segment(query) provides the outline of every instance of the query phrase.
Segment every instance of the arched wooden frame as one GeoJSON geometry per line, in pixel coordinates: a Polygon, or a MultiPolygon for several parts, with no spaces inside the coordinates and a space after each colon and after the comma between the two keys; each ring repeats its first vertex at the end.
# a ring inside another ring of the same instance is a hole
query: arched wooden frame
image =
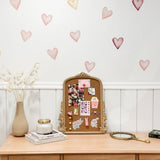
{"type": "Polygon", "coordinates": [[[106,118],[104,102],[103,101],[103,89],[101,80],[97,78],[90,76],[87,74],[83,72],[77,75],[78,76],[71,77],[65,80],[63,84],[63,100],[61,104],[61,112],[59,118],[60,123],[59,126],[59,130],[63,132],[64,133],[69,134],[73,134],[77,133],[80,134],[84,134],[89,133],[87,134],[96,133],[105,133],[107,129],[106,122],[107,118],[106,118]],[[68,107],[68,84],[69,82],[78,81],[80,79],[90,79],[91,82],[94,81],[95,85],[96,83],[99,91],[99,106],[100,116],[99,120],[98,129],[96,127],[95,131],[92,127],[92,129],[78,129],[78,131],[73,130],[69,130],[69,126],[70,126],[67,122],[67,117],[68,119],[67,112],[69,110],[65,109],[68,107]]]}

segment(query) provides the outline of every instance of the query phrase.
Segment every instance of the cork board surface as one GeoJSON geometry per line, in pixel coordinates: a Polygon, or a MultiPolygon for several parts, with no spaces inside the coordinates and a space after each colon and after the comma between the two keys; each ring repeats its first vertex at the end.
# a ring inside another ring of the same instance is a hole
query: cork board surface
{"type": "Polygon", "coordinates": [[[66,131],[70,132],[74,131],[79,132],[96,131],[100,131],[101,123],[101,111],[102,107],[100,106],[102,98],[101,91],[102,90],[101,85],[101,81],[98,80],[94,78],[88,77],[90,78],[86,77],[88,78],[76,78],[68,79],[65,84],[65,125],[66,131]],[[69,89],[68,88],[69,85],[78,84],[78,80],[85,80],[83,79],[90,80],[90,88],[95,88],[95,95],[90,95],[88,92],[88,88],[84,88],[84,101],[90,101],[90,114],[89,116],[84,116],[80,115],[80,106],[69,106],[68,97],[69,94],[68,93],[69,89]],[[91,98],[93,97],[97,97],[99,101],[99,103],[98,108],[92,108],[91,105],[91,98]],[[73,127],[73,123],[81,118],[82,122],[83,121],[81,125],[79,125],[79,128],[74,129],[73,127]],[[91,120],[98,118],[97,123],[97,127],[92,127],[91,124],[91,120]],[[74,111],[75,107],[78,109],[78,115],[74,115],[74,111]],[[85,123],[85,118],[86,118],[88,117],[88,122],[89,126],[86,126],[85,123]],[[70,116],[69,117],[68,112],[72,112],[72,116],[70,116]],[[96,110],[96,114],[95,112],[96,110]]]}

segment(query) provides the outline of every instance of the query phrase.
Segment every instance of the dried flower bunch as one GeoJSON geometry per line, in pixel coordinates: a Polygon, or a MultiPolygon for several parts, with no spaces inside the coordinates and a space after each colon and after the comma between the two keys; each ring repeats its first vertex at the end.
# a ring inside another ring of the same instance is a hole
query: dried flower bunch
{"type": "Polygon", "coordinates": [[[38,76],[39,63],[35,63],[35,64],[31,71],[28,75],[25,75],[23,72],[12,74],[8,68],[4,67],[2,67],[2,71],[3,70],[0,74],[0,79],[1,79],[6,82],[7,82],[7,88],[6,88],[10,93],[12,90],[15,96],[15,98],[17,102],[19,101],[23,101],[24,97],[24,89],[32,85],[35,81],[39,79],[38,76]]]}

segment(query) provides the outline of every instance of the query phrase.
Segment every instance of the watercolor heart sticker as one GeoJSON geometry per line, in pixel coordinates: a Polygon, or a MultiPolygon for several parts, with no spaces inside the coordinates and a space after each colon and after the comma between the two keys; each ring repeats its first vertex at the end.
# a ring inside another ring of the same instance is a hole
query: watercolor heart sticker
{"type": "Polygon", "coordinates": [[[66,2],[70,5],[69,6],[76,10],[78,7],[78,0],[69,0],[66,2]]]}
{"type": "Polygon", "coordinates": [[[124,40],[123,37],[117,38],[113,37],[115,38],[112,39],[113,43],[118,50],[121,46],[124,40]]]}
{"type": "Polygon", "coordinates": [[[95,66],[96,65],[95,62],[90,62],[86,61],[85,64],[85,66],[88,73],[89,71],[90,73],[91,69],[92,71],[95,66]]]}
{"type": "Polygon", "coordinates": [[[21,1],[21,0],[10,0],[10,3],[14,9],[15,8],[17,11],[20,5],[21,1]]]}
{"type": "Polygon", "coordinates": [[[45,25],[48,25],[51,21],[53,17],[52,15],[48,15],[48,17],[44,12],[41,16],[42,20],[45,25]]]}
{"type": "Polygon", "coordinates": [[[112,16],[113,13],[110,9],[109,11],[107,7],[104,7],[102,11],[102,19],[105,19],[111,16],[112,16]]]}
{"type": "Polygon", "coordinates": [[[135,8],[139,11],[139,10],[143,4],[144,0],[132,0],[132,2],[135,8]]]}
{"type": "Polygon", "coordinates": [[[68,115],[71,116],[72,116],[72,111],[68,112],[68,115]]]}
{"type": "Polygon", "coordinates": [[[58,49],[56,48],[51,49],[53,50],[48,49],[47,52],[48,54],[52,59],[56,60],[57,55],[58,53],[58,49]]]}
{"type": "Polygon", "coordinates": [[[75,32],[70,32],[70,35],[73,40],[77,42],[78,42],[78,41],[80,37],[80,31],[79,30],[75,32]]]}
{"type": "Polygon", "coordinates": [[[31,31],[25,32],[27,31],[22,30],[21,33],[22,39],[25,41],[27,41],[32,35],[31,31]]]}
{"type": "Polygon", "coordinates": [[[150,60],[140,60],[139,63],[140,66],[143,70],[144,71],[147,69],[150,64],[150,60]]]}

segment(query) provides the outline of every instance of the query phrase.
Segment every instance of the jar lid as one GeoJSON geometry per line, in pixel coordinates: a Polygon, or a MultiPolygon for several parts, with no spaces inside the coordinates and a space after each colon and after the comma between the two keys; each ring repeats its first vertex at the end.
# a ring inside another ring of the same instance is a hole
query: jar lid
{"type": "Polygon", "coordinates": [[[40,119],[39,118],[38,123],[43,124],[50,123],[52,121],[49,119],[40,119]]]}

